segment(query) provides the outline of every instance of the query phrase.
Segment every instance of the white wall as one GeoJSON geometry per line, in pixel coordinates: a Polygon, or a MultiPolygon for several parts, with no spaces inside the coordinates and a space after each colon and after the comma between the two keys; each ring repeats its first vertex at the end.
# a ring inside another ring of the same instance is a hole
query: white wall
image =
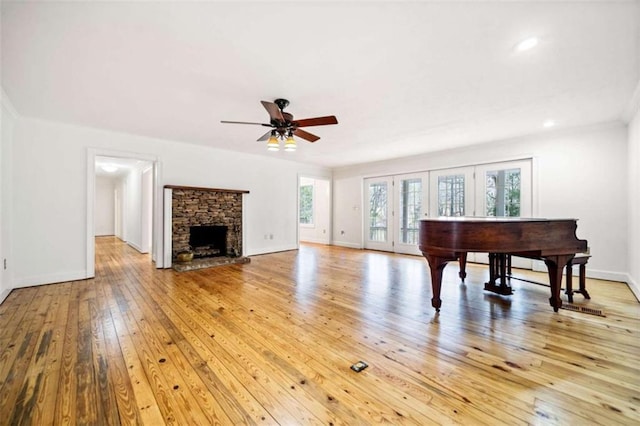
{"type": "Polygon", "coordinates": [[[0,172],[0,303],[8,296],[13,286],[13,260],[11,243],[12,239],[12,214],[11,210],[12,202],[12,189],[11,185],[12,179],[12,144],[14,127],[14,123],[17,117],[15,110],[3,90],[0,115],[0,172]],[[4,262],[5,258],[7,263],[7,269],[4,269],[4,262]]]}
{"type": "Polygon", "coordinates": [[[629,283],[637,298],[640,300],[640,107],[636,105],[635,114],[629,126],[628,149],[628,180],[629,184],[628,197],[629,201],[628,218],[628,235],[629,243],[628,247],[629,283]]]}
{"type": "Polygon", "coordinates": [[[251,192],[244,196],[246,213],[246,255],[293,249],[297,248],[297,182],[299,174],[331,178],[329,169],[263,156],[256,156],[186,144],[21,117],[16,120],[12,155],[13,171],[14,253],[15,263],[14,278],[17,287],[85,278],[88,269],[86,256],[87,190],[86,185],[88,148],[120,151],[158,157],[162,165],[162,185],[166,184],[247,190],[251,192]],[[263,234],[273,234],[273,240],[263,238],[263,234]]]}
{"type": "Polygon", "coordinates": [[[114,221],[114,235],[125,242],[124,229],[124,211],[123,213],[124,205],[124,191],[125,193],[124,184],[124,179],[118,179],[115,185],[114,192],[115,190],[114,204],[115,202],[114,210],[115,214],[114,221]]]}
{"type": "Polygon", "coordinates": [[[319,179],[304,177],[300,177],[300,185],[313,185],[314,189],[313,204],[314,216],[312,225],[301,224],[299,230],[299,237],[300,241],[312,242],[316,243],[327,244],[331,244],[331,208],[330,179],[319,179]]]}
{"type": "Polygon", "coordinates": [[[363,181],[360,173],[366,173],[355,170],[356,176],[349,176],[348,168],[341,171],[339,178],[334,176],[333,187],[333,244],[346,247],[355,248],[362,248],[363,234],[363,214],[362,210],[363,190],[363,181]]]}
{"type": "Polygon", "coordinates": [[[141,253],[148,253],[150,250],[150,244],[152,197],[152,167],[150,163],[144,163],[136,167],[131,169],[123,180],[123,186],[122,191],[124,200],[122,206],[122,212],[125,241],[131,246],[141,253]]]}
{"type": "Polygon", "coordinates": [[[542,217],[570,217],[579,219],[577,233],[578,238],[588,240],[592,256],[587,269],[589,276],[622,281],[626,280],[628,267],[627,248],[627,199],[628,195],[627,127],[618,123],[555,133],[549,132],[527,137],[401,159],[342,168],[334,170],[334,243],[357,247],[362,247],[362,203],[361,190],[363,177],[421,171],[529,157],[535,158],[534,193],[538,194],[534,215],[542,217]]]}
{"type": "Polygon", "coordinates": [[[141,243],[141,252],[147,253],[151,250],[152,240],[152,234],[153,190],[153,169],[151,165],[142,171],[141,180],[141,214],[140,218],[141,236],[140,245],[141,243]]]}
{"type": "Polygon", "coordinates": [[[125,219],[124,219],[126,242],[140,252],[142,252],[142,238],[141,221],[142,207],[141,203],[142,195],[142,178],[140,170],[132,169],[125,178],[125,191],[126,197],[124,213],[125,219]]]}
{"type": "Polygon", "coordinates": [[[95,221],[95,236],[108,236],[115,235],[115,202],[114,198],[115,192],[116,180],[108,177],[97,176],[95,183],[95,207],[94,211],[95,221]]]}

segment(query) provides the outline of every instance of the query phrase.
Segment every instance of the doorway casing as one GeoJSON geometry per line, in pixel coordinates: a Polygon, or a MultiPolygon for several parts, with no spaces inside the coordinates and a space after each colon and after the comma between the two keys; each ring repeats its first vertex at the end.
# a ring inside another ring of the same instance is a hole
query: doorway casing
{"type": "Polygon", "coordinates": [[[94,209],[95,189],[95,165],[96,157],[104,156],[107,157],[130,158],[151,162],[153,165],[153,174],[152,178],[153,182],[152,205],[153,224],[152,229],[152,259],[156,264],[156,268],[162,268],[164,264],[162,255],[163,251],[162,224],[162,191],[161,164],[157,156],[146,154],[122,151],[93,148],[87,148],[87,173],[86,177],[87,185],[86,233],[86,278],[93,278],[95,274],[95,213],[94,209]]]}

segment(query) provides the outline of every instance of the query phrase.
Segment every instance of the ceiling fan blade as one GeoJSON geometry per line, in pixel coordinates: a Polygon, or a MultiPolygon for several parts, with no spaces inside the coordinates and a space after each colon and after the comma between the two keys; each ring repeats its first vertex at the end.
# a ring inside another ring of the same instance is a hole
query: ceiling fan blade
{"type": "Polygon", "coordinates": [[[274,103],[266,101],[261,101],[262,104],[270,115],[271,119],[280,122],[285,122],[282,112],[278,106],[274,103]]]}
{"type": "Polygon", "coordinates": [[[221,123],[232,124],[242,124],[255,125],[259,125],[268,127],[272,127],[272,125],[271,124],[261,123],[251,122],[231,121],[221,120],[221,123]]]}
{"type": "Polygon", "coordinates": [[[303,130],[299,129],[295,129],[293,132],[294,135],[306,140],[310,142],[314,142],[320,139],[321,138],[317,136],[303,130]]]}
{"type": "Polygon", "coordinates": [[[267,132],[262,136],[258,139],[256,140],[259,141],[265,141],[269,139],[271,135],[272,131],[271,130],[267,132]]]}
{"type": "Polygon", "coordinates": [[[338,124],[337,118],[334,116],[326,116],[322,117],[318,117],[298,120],[293,121],[292,124],[297,127],[304,127],[325,125],[329,125],[338,124]]]}

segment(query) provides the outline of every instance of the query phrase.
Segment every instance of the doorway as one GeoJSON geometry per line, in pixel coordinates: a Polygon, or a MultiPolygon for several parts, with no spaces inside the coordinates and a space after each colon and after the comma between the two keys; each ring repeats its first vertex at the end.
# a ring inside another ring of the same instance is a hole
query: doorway
{"type": "Polygon", "coordinates": [[[398,253],[419,255],[418,245],[419,220],[427,213],[429,188],[427,171],[419,173],[406,174],[365,179],[365,220],[366,226],[364,247],[368,249],[390,251],[398,253]]]}
{"type": "Polygon", "coordinates": [[[159,268],[163,267],[163,258],[157,254],[162,252],[162,242],[161,234],[162,228],[161,217],[162,211],[159,205],[161,199],[160,174],[160,165],[155,157],[121,152],[89,149],[87,159],[87,250],[86,270],[87,278],[95,277],[95,235],[114,235],[141,253],[150,253],[150,259],[159,268]],[[109,211],[105,215],[105,208],[109,211]]]}
{"type": "Polygon", "coordinates": [[[298,180],[298,241],[325,244],[331,244],[331,183],[329,179],[324,178],[300,176],[298,180]]]}

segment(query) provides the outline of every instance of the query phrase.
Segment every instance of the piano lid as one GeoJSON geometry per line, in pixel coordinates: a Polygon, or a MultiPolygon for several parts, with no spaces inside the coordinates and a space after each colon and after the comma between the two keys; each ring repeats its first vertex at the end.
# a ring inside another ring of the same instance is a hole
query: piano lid
{"type": "Polygon", "coordinates": [[[506,217],[484,216],[461,216],[457,217],[453,216],[440,216],[436,218],[421,218],[420,221],[434,221],[449,222],[453,221],[468,222],[533,222],[546,221],[544,222],[553,221],[576,221],[579,219],[571,218],[538,218],[516,217],[506,217]]]}

